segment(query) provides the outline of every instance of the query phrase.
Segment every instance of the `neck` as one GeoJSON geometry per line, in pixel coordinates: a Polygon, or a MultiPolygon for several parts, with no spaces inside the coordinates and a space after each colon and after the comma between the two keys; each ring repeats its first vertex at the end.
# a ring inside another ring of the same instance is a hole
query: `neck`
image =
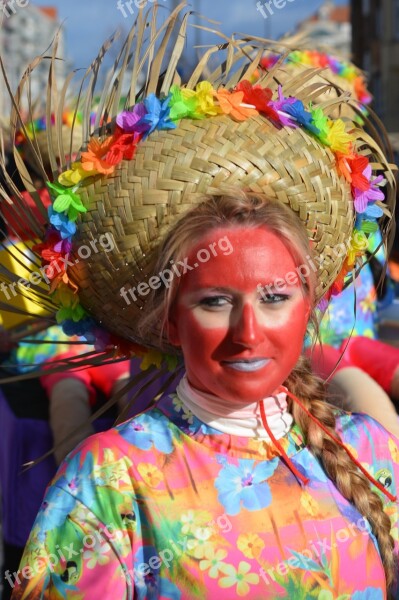
{"type": "MultiPolygon", "coordinates": [[[[236,404],[192,387],[185,375],[179,383],[176,392],[182,402],[196,417],[206,424],[224,433],[246,437],[257,437],[271,441],[268,431],[263,427],[259,402],[245,404],[238,408],[236,404]]],[[[268,427],[275,439],[281,438],[290,430],[293,420],[292,416],[288,411],[285,391],[280,391],[262,400],[268,427]]]]}

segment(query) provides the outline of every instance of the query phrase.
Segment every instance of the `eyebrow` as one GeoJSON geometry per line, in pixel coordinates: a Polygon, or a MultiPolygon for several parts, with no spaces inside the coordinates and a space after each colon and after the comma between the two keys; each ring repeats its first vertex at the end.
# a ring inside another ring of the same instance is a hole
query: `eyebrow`
{"type": "Polygon", "coordinates": [[[223,293],[230,293],[235,291],[234,288],[217,286],[203,286],[194,291],[196,292],[194,293],[199,293],[207,291],[211,291],[223,293]]]}

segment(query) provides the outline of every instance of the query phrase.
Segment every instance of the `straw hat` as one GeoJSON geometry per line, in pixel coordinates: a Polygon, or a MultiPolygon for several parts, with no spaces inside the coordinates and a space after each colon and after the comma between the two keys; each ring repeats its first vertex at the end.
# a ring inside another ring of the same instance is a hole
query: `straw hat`
{"type": "Polygon", "coordinates": [[[142,295],[128,305],[119,292],[148,281],[150,258],[163,236],[178,217],[200,201],[204,193],[221,194],[225,188],[235,186],[264,194],[289,206],[306,226],[313,248],[323,259],[318,271],[317,299],[326,298],[333,288],[342,289],[344,274],[361,265],[368,244],[367,237],[376,227],[375,216],[381,217],[382,231],[387,232],[394,199],[394,179],[391,168],[376,141],[352,121],[330,118],[336,108],[349,102],[348,96],[340,96],[319,108],[316,101],[326,88],[290,82],[282,87],[275,81],[273,68],[258,78],[256,88],[250,84],[264,54],[266,42],[257,38],[229,39],[223,45],[210,48],[182,84],[179,73],[189,13],[178,19],[186,5],[183,1],[157,31],[152,28],[145,45],[143,39],[160,7],[154,6],[147,22],[141,11],[136,24],[129,35],[120,62],[103,93],[101,119],[111,123],[96,130],[74,164],[50,185],[53,201],[50,217],[52,229],[37,252],[49,267],[68,255],[68,268],[53,279],[52,289],[54,305],[61,304],[59,319],[70,333],[77,334],[95,330],[95,323],[126,340],[146,348],[157,347],[158,337],[139,337],[137,326],[146,297],[142,295]],[[126,73],[131,81],[126,110],[118,114],[118,102],[126,73]],[[147,73],[144,89],[136,96],[136,83],[142,72],[147,73]],[[98,246],[99,239],[107,239],[107,250],[98,246]],[[379,186],[385,181],[385,203],[379,186]]]}
{"type": "Polygon", "coordinates": [[[50,125],[48,125],[46,116],[41,116],[33,120],[26,121],[17,134],[16,140],[18,149],[25,163],[36,173],[40,173],[42,167],[50,177],[56,163],[60,161],[61,155],[67,159],[74,159],[81,148],[83,141],[81,119],[79,114],[75,115],[69,111],[65,111],[62,116],[62,121],[58,132],[53,114],[50,125]],[[61,146],[57,145],[61,139],[61,146]],[[52,137],[49,142],[49,135],[52,137]]]}

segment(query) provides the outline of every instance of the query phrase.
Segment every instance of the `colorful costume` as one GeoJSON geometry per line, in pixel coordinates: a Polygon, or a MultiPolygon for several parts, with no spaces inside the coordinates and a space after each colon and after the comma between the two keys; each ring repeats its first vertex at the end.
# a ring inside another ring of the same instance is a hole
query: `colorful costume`
{"type": "MultiPolygon", "coordinates": [[[[259,439],[230,436],[207,426],[186,409],[177,394],[162,397],[157,406],[116,428],[86,440],[68,458],[58,473],[44,500],[32,532],[19,573],[21,584],[14,596],[15,600],[49,594],[49,598],[179,599],[184,600],[246,597],[252,600],[272,598],[342,598],[384,600],[385,580],[375,540],[368,523],[338,491],[327,477],[319,462],[307,449],[299,429],[296,425],[280,441],[296,467],[312,481],[303,489],[272,445],[259,439]]],[[[336,429],[369,471],[395,495],[399,481],[399,441],[392,439],[382,427],[366,416],[339,414],[336,429]]],[[[399,539],[399,504],[386,502],[386,509],[391,518],[394,538],[399,539]]]]}

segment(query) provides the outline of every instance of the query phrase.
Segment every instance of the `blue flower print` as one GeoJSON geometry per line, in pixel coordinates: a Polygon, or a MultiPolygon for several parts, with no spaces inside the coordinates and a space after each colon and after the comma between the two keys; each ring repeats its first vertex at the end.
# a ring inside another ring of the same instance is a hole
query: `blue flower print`
{"type": "Polygon", "coordinates": [[[81,451],[69,458],[67,458],[68,464],[65,474],[60,477],[57,484],[70,493],[72,497],[76,498],[86,506],[91,508],[95,501],[95,495],[93,487],[92,475],[94,470],[94,463],[92,451],[87,453],[83,462],[81,464],[81,451]]]}
{"type": "Polygon", "coordinates": [[[39,531],[38,537],[40,541],[44,541],[46,532],[50,531],[63,525],[69,513],[71,512],[75,505],[75,499],[63,489],[61,489],[55,485],[50,487],[44,499],[34,527],[38,527],[39,531]]]}
{"type": "Polygon", "coordinates": [[[352,596],[352,600],[384,600],[384,596],[382,590],[379,588],[369,587],[362,591],[356,591],[352,596]]]}
{"type": "Polygon", "coordinates": [[[225,465],[221,470],[216,480],[215,485],[218,491],[218,498],[228,515],[235,515],[239,513],[242,504],[245,509],[252,511],[259,510],[268,506],[271,502],[271,495],[270,488],[266,481],[274,472],[278,464],[278,457],[269,461],[256,464],[254,460],[246,459],[239,459],[238,466],[230,464],[225,465]]]}
{"type": "Polygon", "coordinates": [[[294,464],[302,475],[310,478],[310,484],[315,488],[317,483],[325,483],[329,481],[324,471],[319,462],[307,449],[303,449],[303,451],[297,454],[292,460],[294,464]]]}
{"type": "Polygon", "coordinates": [[[144,546],[136,552],[134,563],[134,574],[135,588],[138,600],[156,600],[160,598],[164,598],[170,600],[180,600],[181,596],[180,590],[169,580],[159,575],[159,570],[162,566],[162,560],[158,569],[153,569],[148,565],[149,561],[152,557],[159,558],[157,550],[152,546],[144,546]]]}
{"type": "Polygon", "coordinates": [[[168,426],[169,420],[163,415],[157,415],[156,413],[149,417],[144,413],[126,423],[120,431],[121,435],[130,443],[142,450],[150,450],[153,444],[157,450],[166,454],[170,454],[173,450],[172,435],[168,426]]]}

